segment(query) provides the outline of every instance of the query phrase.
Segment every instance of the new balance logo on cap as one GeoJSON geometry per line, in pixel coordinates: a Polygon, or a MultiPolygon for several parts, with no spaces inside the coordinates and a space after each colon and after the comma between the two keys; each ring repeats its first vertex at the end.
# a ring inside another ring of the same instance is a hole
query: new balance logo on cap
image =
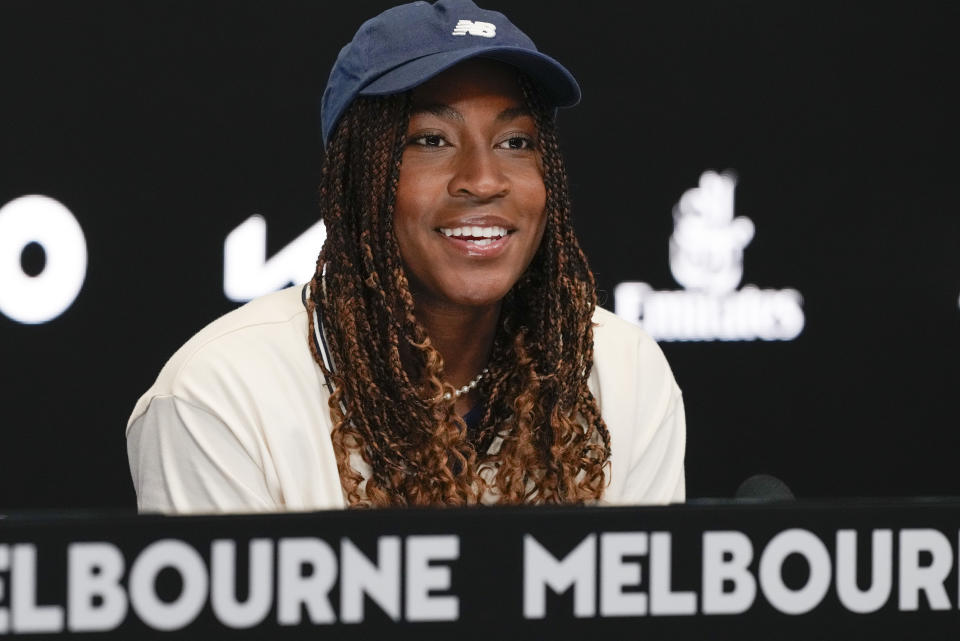
{"type": "Polygon", "coordinates": [[[580,98],[579,87],[569,71],[553,59],[539,52],[531,39],[499,12],[482,10],[471,0],[437,0],[433,3],[404,0],[408,3],[390,9],[364,23],[351,41],[341,51],[333,68],[322,100],[321,115],[324,144],[329,144],[330,136],[345,111],[358,95],[381,96],[408,91],[461,61],[492,54],[509,62],[540,84],[553,106],[573,106],[580,98]]]}
{"type": "Polygon", "coordinates": [[[496,26],[491,23],[479,21],[463,20],[462,18],[457,24],[451,35],[458,36],[468,35],[492,38],[496,35],[496,26]]]}

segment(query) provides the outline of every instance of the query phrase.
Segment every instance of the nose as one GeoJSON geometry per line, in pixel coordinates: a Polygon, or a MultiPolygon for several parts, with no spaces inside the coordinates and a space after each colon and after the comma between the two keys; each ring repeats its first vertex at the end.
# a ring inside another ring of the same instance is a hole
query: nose
{"type": "Polygon", "coordinates": [[[453,174],[448,184],[448,192],[455,197],[464,197],[480,201],[487,201],[508,195],[510,188],[510,181],[495,150],[482,144],[465,144],[458,152],[453,174]]]}

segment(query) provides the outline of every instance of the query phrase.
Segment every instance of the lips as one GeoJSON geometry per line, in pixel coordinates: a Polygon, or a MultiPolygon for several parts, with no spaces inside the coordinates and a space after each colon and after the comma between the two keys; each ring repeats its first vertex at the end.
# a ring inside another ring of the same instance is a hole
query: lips
{"type": "Polygon", "coordinates": [[[455,227],[442,227],[437,230],[445,236],[453,240],[465,241],[479,247],[489,246],[508,236],[509,230],[505,227],[494,225],[488,226],[470,225],[455,227]]]}
{"type": "Polygon", "coordinates": [[[435,229],[448,245],[459,253],[474,257],[493,257],[499,254],[510,241],[511,234],[515,231],[501,225],[462,225],[458,226],[442,227],[435,229]]]}

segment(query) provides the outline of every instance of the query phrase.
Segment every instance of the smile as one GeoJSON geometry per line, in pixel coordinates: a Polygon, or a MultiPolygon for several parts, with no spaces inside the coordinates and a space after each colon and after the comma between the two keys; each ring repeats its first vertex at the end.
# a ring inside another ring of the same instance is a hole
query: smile
{"type": "Polygon", "coordinates": [[[446,237],[467,242],[479,247],[488,246],[506,237],[510,232],[505,228],[498,226],[463,226],[454,228],[440,228],[437,230],[446,237]]]}

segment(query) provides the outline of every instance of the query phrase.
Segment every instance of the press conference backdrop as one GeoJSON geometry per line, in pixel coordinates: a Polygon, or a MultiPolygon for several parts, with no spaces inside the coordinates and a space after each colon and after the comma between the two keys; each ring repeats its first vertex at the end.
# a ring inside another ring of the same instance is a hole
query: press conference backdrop
{"type": "MultiPolygon", "coordinates": [[[[580,79],[585,100],[558,116],[572,183],[575,223],[599,284],[601,304],[646,327],[660,342],[685,393],[688,424],[688,487],[690,496],[729,496],[741,479],[759,470],[781,477],[802,497],[959,494],[955,448],[960,361],[960,233],[955,86],[958,14],[956,3],[610,2],[495,2],[580,79]]],[[[383,2],[5,1],[0,14],[0,512],[33,508],[128,507],[134,504],[123,439],[127,415],[173,351],[203,325],[253,296],[309,278],[323,235],[315,204],[321,159],[317,106],[330,66],[359,23],[389,5],[383,2]]]]}

